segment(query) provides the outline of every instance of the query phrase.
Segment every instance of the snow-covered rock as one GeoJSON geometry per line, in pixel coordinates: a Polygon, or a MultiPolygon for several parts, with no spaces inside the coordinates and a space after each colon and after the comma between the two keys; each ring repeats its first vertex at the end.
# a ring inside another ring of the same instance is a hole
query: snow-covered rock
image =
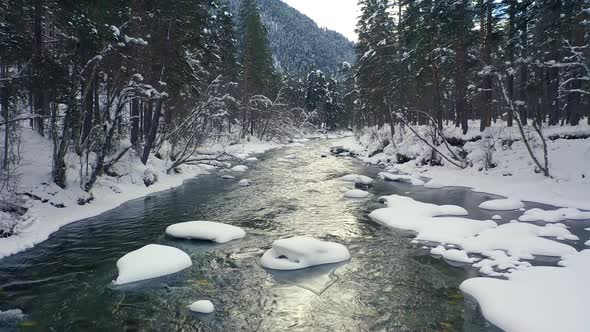
{"type": "Polygon", "coordinates": [[[156,172],[151,168],[146,168],[143,175],[143,181],[146,187],[148,187],[152,185],[158,181],[158,176],[156,172]]]}
{"type": "Polygon", "coordinates": [[[507,255],[505,251],[499,250],[495,250],[481,253],[486,258],[474,264],[473,263],[473,267],[478,268],[480,273],[490,276],[494,276],[498,277],[506,275],[506,272],[501,272],[504,271],[519,270],[530,267],[532,265],[528,262],[523,262],[517,257],[507,255]]]}
{"type": "Polygon", "coordinates": [[[244,172],[248,170],[248,167],[244,165],[237,165],[233,167],[232,166],[231,171],[236,172],[244,172]]]}
{"type": "Polygon", "coordinates": [[[502,216],[500,215],[495,215],[490,218],[493,220],[502,220],[502,216]]]}
{"type": "Polygon", "coordinates": [[[284,159],[288,160],[292,160],[296,159],[296,155],[292,154],[288,154],[290,155],[287,155],[281,158],[284,159]]]}
{"type": "Polygon", "coordinates": [[[295,270],[318,265],[341,262],[350,259],[350,254],[346,247],[338,243],[323,241],[313,238],[301,236],[283,239],[274,241],[271,248],[265,252],[260,261],[262,266],[270,269],[283,270],[295,270]]]}
{"type": "Polygon", "coordinates": [[[344,193],[344,197],[351,198],[359,199],[368,197],[369,196],[369,192],[358,189],[354,189],[347,191],[344,193]]]}
{"type": "Polygon", "coordinates": [[[429,181],[424,185],[425,188],[434,189],[440,189],[446,187],[446,185],[442,182],[436,179],[433,179],[429,181]]]}
{"type": "Polygon", "coordinates": [[[226,174],[227,175],[222,175],[221,178],[225,180],[234,180],[235,178],[234,176],[226,174]]]}
{"type": "Polygon", "coordinates": [[[246,159],[245,160],[245,161],[250,162],[254,162],[258,161],[258,158],[254,157],[250,157],[246,159]]]}
{"type": "Polygon", "coordinates": [[[479,208],[488,210],[501,211],[513,210],[517,210],[524,207],[524,203],[517,199],[513,198],[508,198],[504,199],[500,199],[490,200],[484,202],[479,205],[479,208]]]}
{"type": "Polygon", "coordinates": [[[526,211],[523,215],[518,218],[518,220],[523,221],[544,221],[549,223],[553,223],[561,221],[568,219],[573,220],[579,220],[590,219],[590,212],[583,212],[577,209],[573,208],[562,208],[554,210],[545,210],[538,208],[534,208],[526,211]]]}
{"type": "Polygon", "coordinates": [[[234,240],[243,238],[246,234],[244,230],[236,226],[226,224],[217,222],[205,221],[190,221],[188,222],[179,223],[171,225],[166,228],[166,234],[176,238],[206,240],[221,243],[225,243],[234,240]]]}
{"type": "Polygon", "coordinates": [[[442,255],[444,259],[451,261],[462,263],[471,263],[477,260],[476,258],[472,258],[468,256],[466,251],[454,249],[452,249],[444,251],[442,255]]]}
{"type": "Polygon", "coordinates": [[[445,253],[446,250],[444,246],[440,245],[436,247],[431,249],[430,252],[430,254],[434,255],[441,256],[445,253]]]}
{"type": "Polygon", "coordinates": [[[343,181],[349,182],[353,182],[356,184],[365,185],[369,185],[373,183],[373,179],[367,176],[363,175],[353,174],[349,174],[351,175],[346,175],[340,178],[343,181]]]}
{"type": "Polygon", "coordinates": [[[239,186],[243,187],[247,187],[252,185],[252,181],[248,179],[243,179],[238,182],[239,186]]]}
{"type": "Polygon", "coordinates": [[[503,250],[508,252],[512,256],[527,259],[533,259],[535,255],[544,256],[552,256],[559,257],[577,252],[574,248],[566,244],[557,242],[543,237],[561,237],[565,239],[576,240],[578,237],[570,233],[566,228],[550,224],[543,227],[531,224],[523,223],[509,223],[501,225],[496,228],[484,230],[476,236],[466,239],[461,243],[461,247],[465,250],[475,253],[482,253],[497,250],[503,250]]]}
{"type": "Polygon", "coordinates": [[[590,298],[590,288],[587,284],[590,279],[590,249],[577,253],[572,253],[559,263],[562,267],[537,266],[527,268],[521,271],[517,270],[507,276],[507,280],[483,277],[468,279],[461,284],[460,289],[477,300],[486,319],[504,331],[525,332],[531,331],[542,332],[564,331],[573,332],[583,332],[588,331],[588,316],[587,303],[590,298]]]}
{"type": "Polygon", "coordinates": [[[207,300],[200,300],[195,302],[188,306],[189,307],[187,308],[193,312],[207,314],[213,313],[215,309],[213,304],[211,301],[207,300]]]}
{"type": "Polygon", "coordinates": [[[401,182],[411,184],[417,186],[422,186],[426,183],[424,181],[417,177],[409,175],[405,175],[395,174],[388,172],[379,172],[378,177],[384,180],[391,181],[401,182]]]}
{"type": "Polygon", "coordinates": [[[175,273],[184,270],[192,265],[191,259],[186,253],[179,249],[172,247],[154,244],[150,244],[126,254],[117,261],[117,267],[119,271],[118,278],[112,282],[116,285],[120,285],[159,277],[175,273]]]}

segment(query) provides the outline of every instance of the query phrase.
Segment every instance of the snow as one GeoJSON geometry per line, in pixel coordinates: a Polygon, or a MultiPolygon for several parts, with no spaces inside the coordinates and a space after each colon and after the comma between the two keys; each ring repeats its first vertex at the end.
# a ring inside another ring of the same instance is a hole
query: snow
{"type": "Polygon", "coordinates": [[[207,300],[200,300],[195,302],[188,306],[189,307],[187,308],[193,312],[207,314],[213,313],[215,309],[213,304],[211,301],[207,300]]]}
{"type": "Polygon", "coordinates": [[[507,251],[510,255],[526,259],[533,259],[535,255],[560,257],[577,252],[574,248],[566,244],[551,240],[543,237],[561,237],[565,239],[575,240],[578,238],[569,232],[566,228],[554,225],[539,226],[526,223],[509,223],[501,225],[496,228],[484,230],[476,236],[466,239],[461,243],[462,249],[475,253],[483,253],[488,251],[501,250],[507,251]]]}
{"type": "Polygon", "coordinates": [[[577,209],[573,208],[562,208],[554,210],[544,210],[539,208],[535,208],[526,211],[523,215],[518,218],[518,220],[523,221],[544,221],[550,223],[554,223],[568,219],[573,220],[579,220],[590,219],[590,212],[583,212],[577,209]]]}
{"type": "Polygon", "coordinates": [[[424,181],[414,176],[408,175],[403,175],[395,174],[387,172],[380,172],[378,175],[380,178],[385,180],[392,181],[401,182],[411,184],[417,186],[421,186],[426,185],[424,181]]]}
{"type": "Polygon", "coordinates": [[[250,158],[246,158],[245,161],[250,162],[254,162],[258,161],[258,158],[254,157],[248,157],[250,158]]]}
{"type": "Polygon", "coordinates": [[[462,250],[452,249],[443,252],[442,257],[447,260],[462,263],[471,263],[477,260],[476,258],[472,258],[468,257],[467,252],[462,250]]]}
{"type": "Polygon", "coordinates": [[[561,267],[537,266],[515,271],[507,276],[507,280],[483,277],[468,279],[461,284],[460,289],[478,302],[486,319],[504,331],[525,332],[531,331],[546,332],[558,331],[579,332],[588,331],[587,301],[590,297],[590,287],[586,284],[590,277],[590,249],[578,253],[574,253],[564,258],[560,263],[561,267]]]}
{"type": "MultiPolygon", "coordinates": [[[[139,160],[139,156],[132,150],[115,166],[115,170],[124,175],[118,178],[101,176],[92,190],[92,200],[84,205],[78,205],[79,199],[88,200],[91,196],[80,189],[80,175],[76,166],[67,169],[68,181],[66,191],[50,183],[52,152],[51,142],[29,129],[22,129],[21,134],[21,163],[16,171],[27,176],[20,176],[19,191],[33,194],[43,200],[29,199],[25,204],[28,209],[21,222],[14,227],[15,235],[5,238],[0,238],[0,258],[26,250],[43,241],[62,227],[73,222],[95,216],[117,207],[125,202],[182,185],[185,181],[206,173],[213,167],[209,165],[183,165],[179,167],[180,172],[166,172],[169,166],[167,161],[152,157],[148,161],[148,165],[143,165],[139,160]],[[142,179],[147,168],[152,169],[157,175],[158,181],[146,188],[142,179]],[[63,205],[67,208],[58,208],[63,205]]],[[[281,147],[279,144],[263,142],[255,138],[250,138],[250,142],[230,145],[224,142],[205,144],[202,152],[252,155],[281,147]]],[[[67,157],[68,165],[79,165],[79,157],[71,152],[67,157]]]]}
{"type": "Polygon", "coordinates": [[[283,270],[295,270],[318,265],[342,262],[350,259],[350,254],[346,247],[338,243],[323,241],[318,239],[302,236],[283,239],[274,241],[271,248],[265,252],[260,261],[262,266],[270,269],[283,270]]]}
{"type": "Polygon", "coordinates": [[[373,179],[367,176],[363,175],[353,174],[349,174],[351,175],[346,175],[340,178],[342,181],[349,182],[354,182],[355,184],[368,185],[369,185],[373,183],[373,179]]]}
{"type": "Polygon", "coordinates": [[[225,243],[234,240],[243,238],[246,234],[244,230],[236,226],[216,222],[206,221],[191,221],[187,222],[179,223],[168,226],[165,231],[167,235],[177,238],[190,239],[207,240],[219,243],[225,243]]]}
{"type": "Polygon", "coordinates": [[[234,180],[236,179],[235,176],[230,175],[226,174],[227,175],[222,175],[221,178],[225,180],[234,180]]]}
{"type": "Polygon", "coordinates": [[[507,198],[503,199],[498,199],[486,201],[480,204],[479,207],[480,208],[488,210],[501,211],[513,210],[517,210],[524,207],[524,204],[520,200],[513,198],[507,198]]]}
{"type": "Polygon", "coordinates": [[[233,167],[232,166],[231,171],[236,172],[244,172],[248,170],[248,167],[244,165],[238,165],[233,167]]]}
{"type": "Polygon", "coordinates": [[[248,179],[243,179],[238,182],[239,186],[243,187],[247,187],[252,185],[252,181],[248,179]]]}
{"type": "Polygon", "coordinates": [[[495,215],[490,218],[493,220],[502,220],[502,216],[500,215],[495,215]]]}
{"type": "Polygon", "coordinates": [[[358,199],[365,198],[369,196],[369,192],[358,189],[354,189],[352,190],[347,191],[344,193],[344,197],[350,198],[354,198],[358,199]]]}
{"type": "Polygon", "coordinates": [[[290,154],[285,156],[284,155],[283,159],[290,160],[296,159],[296,155],[292,154],[290,154]]]}
{"type": "Polygon", "coordinates": [[[520,261],[519,258],[512,256],[508,255],[503,251],[497,250],[482,253],[482,255],[488,257],[474,264],[473,263],[473,267],[478,268],[480,273],[485,275],[498,277],[505,276],[508,272],[497,272],[500,271],[511,271],[518,270],[530,267],[532,263],[520,261]]]}
{"type": "Polygon", "coordinates": [[[191,266],[192,262],[190,257],[186,253],[179,249],[172,247],[154,244],[149,244],[139,249],[126,254],[117,261],[117,266],[119,273],[118,278],[112,282],[116,285],[121,285],[130,283],[159,277],[179,272],[191,266]]]}
{"type": "Polygon", "coordinates": [[[445,253],[446,250],[444,246],[440,245],[436,247],[431,249],[429,254],[441,256],[445,253]]]}

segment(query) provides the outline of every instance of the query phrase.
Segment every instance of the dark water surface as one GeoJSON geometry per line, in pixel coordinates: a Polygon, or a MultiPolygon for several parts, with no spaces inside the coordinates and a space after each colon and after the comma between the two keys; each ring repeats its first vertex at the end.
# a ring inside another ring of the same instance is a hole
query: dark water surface
{"type": "Polygon", "coordinates": [[[291,331],[492,331],[473,302],[463,298],[457,287],[462,281],[478,274],[470,268],[453,267],[439,259],[433,258],[400,232],[376,224],[368,219],[367,213],[380,206],[376,199],[380,195],[398,193],[431,203],[460,205],[470,210],[470,218],[490,218],[494,213],[478,209],[477,205],[492,196],[457,188],[434,190],[398,183],[376,182],[369,200],[343,199],[342,190],[350,185],[337,179],[350,172],[375,176],[379,169],[363,166],[360,162],[334,157],[320,158],[330,147],[330,141],[315,141],[298,148],[294,147],[265,154],[242,177],[252,179],[254,186],[241,189],[235,181],[220,180],[219,174],[198,177],[179,188],[127,203],[112,211],[65,227],[31,250],[0,260],[0,310],[19,308],[28,316],[16,330],[31,331],[291,331]],[[275,239],[294,235],[306,235],[343,243],[351,251],[352,259],[344,264],[328,265],[291,272],[273,272],[260,267],[258,260],[275,239]],[[149,243],[171,245],[186,251],[193,258],[193,267],[178,274],[129,286],[113,287],[110,282],[117,276],[116,262],[118,258],[149,243]],[[163,232],[169,224],[191,220],[214,220],[241,226],[248,232],[246,238],[226,244],[174,240],[166,237],[163,232]],[[189,312],[185,307],[198,299],[209,299],[217,306],[214,315],[197,315],[189,312]],[[289,162],[281,161],[280,157],[295,153],[298,158],[289,162]]]}

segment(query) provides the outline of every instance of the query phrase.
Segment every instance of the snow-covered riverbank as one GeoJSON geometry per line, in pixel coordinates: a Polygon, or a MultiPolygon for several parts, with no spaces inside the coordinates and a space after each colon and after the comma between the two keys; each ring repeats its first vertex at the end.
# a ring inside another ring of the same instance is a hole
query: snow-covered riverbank
{"type": "MultiPolygon", "coordinates": [[[[21,163],[15,174],[19,174],[17,191],[22,194],[18,203],[28,209],[21,218],[15,220],[14,215],[3,213],[0,226],[11,229],[14,234],[8,237],[0,238],[0,258],[23,251],[45,240],[60,228],[73,222],[98,215],[115,208],[128,201],[146,196],[153,193],[171,189],[181,185],[186,181],[202,174],[207,174],[212,165],[181,165],[176,172],[166,173],[172,162],[151,157],[147,165],[143,165],[134,151],[130,151],[116,166],[118,177],[106,176],[100,177],[90,195],[79,188],[80,176],[77,172],[77,167],[68,168],[68,188],[63,190],[51,182],[51,159],[52,148],[50,143],[31,131],[23,132],[21,147],[21,163]],[[157,181],[147,187],[143,180],[147,177],[157,181]]],[[[233,145],[211,144],[203,148],[203,152],[217,154],[224,152],[234,156],[238,159],[246,159],[250,156],[283,146],[277,143],[262,142],[253,139],[248,142],[233,145]]],[[[75,165],[78,157],[71,152],[69,164],[75,165]]]]}

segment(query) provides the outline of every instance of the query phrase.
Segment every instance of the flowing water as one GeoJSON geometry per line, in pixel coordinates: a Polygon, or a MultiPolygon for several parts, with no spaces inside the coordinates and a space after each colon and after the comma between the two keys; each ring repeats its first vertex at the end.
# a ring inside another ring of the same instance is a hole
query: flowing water
{"type": "Polygon", "coordinates": [[[486,323],[475,304],[462,296],[458,288],[462,280],[478,275],[470,267],[455,267],[428,255],[428,251],[411,243],[407,234],[375,224],[366,215],[382,205],[375,200],[379,195],[400,194],[431,203],[461,205],[469,210],[471,218],[489,218],[495,213],[479,210],[476,205],[493,196],[456,188],[434,190],[398,183],[375,182],[368,200],[343,199],[342,190],[350,185],[337,179],[344,174],[357,173],[375,177],[379,170],[348,159],[321,156],[330,146],[330,141],[315,141],[298,148],[294,147],[263,154],[242,177],[251,179],[255,186],[242,188],[234,181],[222,180],[217,172],[187,182],[182,187],[129,202],[114,210],[64,227],[34,249],[0,260],[0,311],[19,307],[28,316],[15,329],[0,324],[0,329],[32,331],[261,331],[359,331],[372,330],[405,331],[491,331],[496,329],[486,323]],[[268,271],[259,265],[259,258],[275,239],[295,235],[306,235],[343,243],[353,255],[349,262],[286,272],[268,271]],[[115,287],[110,283],[117,275],[116,261],[120,257],[149,243],[163,244],[177,247],[188,253],[194,262],[192,267],[178,274],[128,286],[115,287]],[[215,220],[243,227],[248,233],[243,240],[222,244],[170,239],[163,234],[169,224],[191,220],[215,220]],[[191,314],[186,305],[200,299],[210,299],[217,307],[212,315],[191,314]],[[285,161],[279,157],[295,153],[298,159],[285,161]]]}

